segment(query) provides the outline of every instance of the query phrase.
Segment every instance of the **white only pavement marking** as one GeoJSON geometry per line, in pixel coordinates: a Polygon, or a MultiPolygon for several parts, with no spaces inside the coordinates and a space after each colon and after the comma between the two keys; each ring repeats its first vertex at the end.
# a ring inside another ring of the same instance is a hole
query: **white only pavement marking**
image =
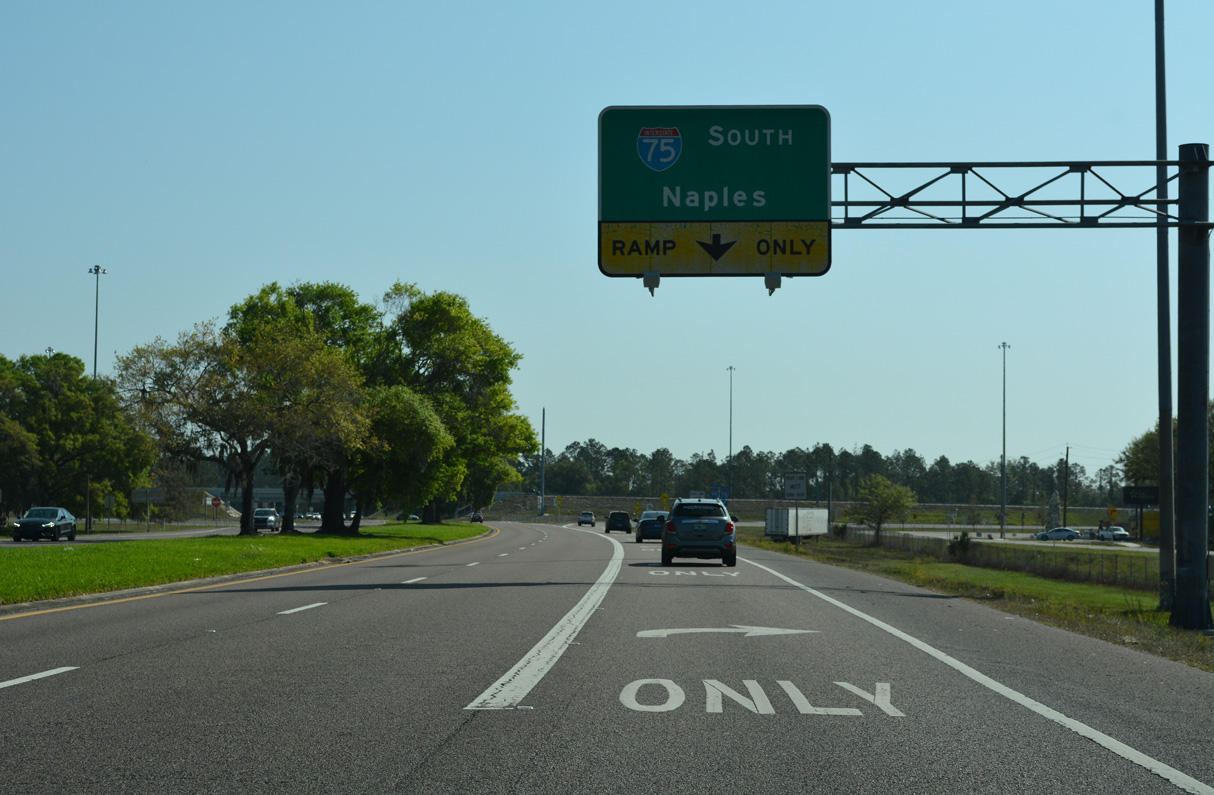
{"type": "Polygon", "coordinates": [[[476,566],[474,565],[479,565],[479,562],[475,562],[467,564],[467,567],[476,566]]]}
{"type": "Polygon", "coordinates": [[[800,589],[865,621],[877,628],[901,640],[959,672],[973,681],[1059,725],[1084,737],[1163,778],[1184,791],[1200,795],[1214,795],[1214,788],[1127,745],[1020,693],[970,667],[922,641],[854,608],[754,561],[742,559],[747,563],[765,571],[795,587],[800,589]]]}
{"type": "Polygon", "coordinates": [[[278,615],[286,615],[295,613],[326,605],[326,602],[320,602],[288,610],[279,612],[278,615]]]}
{"type": "Polygon", "coordinates": [[[402,584],[413,584],[421,581],[427,579],[427,577],[418,577],[407,581],[403,581],[402,584]]]}
{"type": "Polygon", "coordinates": [[[519,708],[519,704],[555,664],[601,603],[619,573],[624,555],[623,546],[615,539],[590,531],[582,531],[611,542],[614,548],[612,557],[606,569],[581,600],[512,668],[465,708],[469,710],[503,710],[519,708]]]}
{"type": "Polygon", "coordinates": [[[0,689],[33,681],[39,679],[79,669],[77,667],[62,667],[55,669],[11,680],[0,682],[0,689]]]}

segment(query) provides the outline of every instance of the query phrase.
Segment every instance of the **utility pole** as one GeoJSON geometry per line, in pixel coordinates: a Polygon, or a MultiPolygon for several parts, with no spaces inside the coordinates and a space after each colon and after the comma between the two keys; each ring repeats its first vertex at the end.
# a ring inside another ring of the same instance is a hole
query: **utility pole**
{"type": "Polygon", "coordinates": [[[1062,523],[1064,527],[1069,526],[1067,521],[1068,511],[1069,479],[1070,481],[1069,458],[1069,444],[1066,449],[1063,490],[1063,504],[1062,523]]]}
{"type": "Polygon", "coordinates": [[[545,514],[546,488],[546,406],[542,411],[541,438],[541,485],[540,494],[541,498],[539,512],[541,516],[545,514]]]}
{"type": "Polygon", "coordinates": [[[1002,342],[999,347],[1003,350],[1003,421],[1002,426],[1003,432],[1002,457],[1002,490],[1001,525],[1001,539],[1006,537],[1007,499],[1007,473],[1006,450],[1006,351],[1010,347],[1007,342],[1002,342]]]}

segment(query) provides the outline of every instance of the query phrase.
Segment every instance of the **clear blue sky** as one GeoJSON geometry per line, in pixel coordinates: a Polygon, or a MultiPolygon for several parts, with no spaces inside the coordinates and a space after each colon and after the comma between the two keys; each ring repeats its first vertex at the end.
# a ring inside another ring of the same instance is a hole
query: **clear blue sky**
{"type": "MultiPolygon", "coordinates": [[[[1149,159],[1154,156],[1153,1],[987,3],[957,0],[834,3],[778,2],[253,3],[49,2],[0,3],[0,280],[7,310],[0,315],[0,353],[10,358],[54,348],[93,363],[95,265],[101,265],[99,370],[110,373],[116,354],[216,317],[267,282],[338,281],[374,302],[396,279],[459,294],[525,357],[513,385],[520,408],[537,425],[546,406],[550,449],[594,437],[607,445],[725,455],[729,442],[729,365],[733,365],[733,446],[775,451],[822,442],[988,463],[1001,454],[1001,342],[1008,341],[1007,454],[1052,463],[1070,443],[1073,458],[1093,473],[1156,421],[1155,247],[1150,231],[836,231],[829,274],[791,281],[769,298],[759,279],[667,279],[652,299],[636,280],[606,278],[597,268],[597,117],[605,106],[818,104],[830,110],[834,161],[1149,159]]],[[[1209,0],[1168,0],[1169,153],[1185,142],[1214,142],[1210,44],[1214,6],[1209,0]]]]}

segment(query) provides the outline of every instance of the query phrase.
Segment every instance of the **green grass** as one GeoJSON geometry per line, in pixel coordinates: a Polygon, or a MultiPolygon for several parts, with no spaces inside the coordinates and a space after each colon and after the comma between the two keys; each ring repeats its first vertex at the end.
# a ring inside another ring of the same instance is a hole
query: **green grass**
{"type": "Polygon", "coordinates": [[[226,536],[86,544],[66,542],[29,544],[0,549],[0,605],[104,592],[262,570],[326,560],[336,560],[474,537],[486,531],[482,525],[459,524],[444,525],[394,524],[364,528],[358,536],[305,534],[301,535],[226,536]]]}
{"type": "Polygon", "coordinates": [[[937,592],[981,602],[996,609],[1120,645],[1124,645],[1214,673],[1214,638],[1197,633],[1172,629],[1168,624],[1169,614],[1157,611],[1158,597],[1156,592],[1052,579],[1019,572],[991,569],[951,562],[896,549],[855,544],[828,537],[803,543],[799,549],[791,543],[774,543],[765,539],[760,528],[743,528],[738,540],[748,545],[858,570],[923,587],[937,592]]]}

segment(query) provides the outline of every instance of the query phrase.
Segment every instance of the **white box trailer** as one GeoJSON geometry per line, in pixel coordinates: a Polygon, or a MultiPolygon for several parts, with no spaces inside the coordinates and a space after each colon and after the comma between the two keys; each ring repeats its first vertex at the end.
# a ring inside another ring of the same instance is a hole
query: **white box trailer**
{"type": "Polygon", "coordinates": [[[824,535],[828,533],[828,510],[807,508],[801,509],[767,508],[766,513],[766,522],[765,531],[766,535],[778,539],[824,535]]]}

